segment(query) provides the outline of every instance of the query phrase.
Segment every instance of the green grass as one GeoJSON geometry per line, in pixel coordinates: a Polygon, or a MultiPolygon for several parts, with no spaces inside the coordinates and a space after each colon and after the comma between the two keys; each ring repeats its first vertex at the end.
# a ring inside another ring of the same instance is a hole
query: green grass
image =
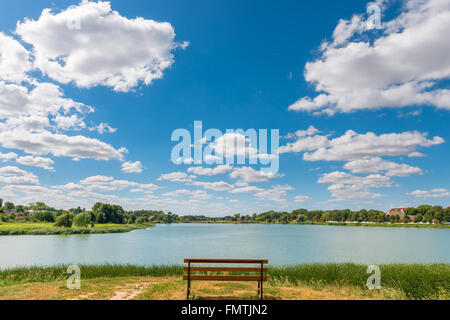
{"type": "Polygon", "coordinates": [[[446,228],[450,228],[450,225],[440,224],[405,224],[397,223],[393,224],[383,223],[367,223],[363,222],[359,223],[347,223],[343,222],[339,223],[339,222],[334,223],[324,222],[314,222],[308,223],[304,222],[306,223],[299,223],[297,224],[304,225],[315,225],[338,226],[343,226],[366,227],[388,227],[411,228],[436,228],[441,229],[446,228]]]}
{"type": "Polygon", "coordinates": [[[117,233],[129,232],[133,230],[151,227],[153,225],[130,225],[108,224],[99,224],[92,228],[78,228],[74,227],[70,228],[56,228],[53,223],[0,223],[0,236],[23,235],[58,235],[81,234],[94,234],[117,233]]]}
{"type": "MultiPolygon", "coordinates": [[[[82,279],[111,278],[123,277],[146,276],[162,277],[167,276],[177,276],[182,275],[182,267],[174,265],[172,266],[153,266],[149,267],[130,265],[80,265],[82,279]]],[[[40,282],[49,282],[65,280],[68,278],[67,270],[68,266],[55,266],[53,267],[22,267],[10,269],[0,270],[0,286],[40,282]]]]}
{"type": "MultiPolygon", "coordinates": [[[[414,264],[410,265],[402,264],[392,264],[390,265],[380,265],[381,271],[381,285],[384,290],[390,289],[402,292],[407,299],[450,299],[450,264],[414,264]]],[[[272,283],[288,283],[296,285],[303,284],[326,288],[328,286],[349,286],[361,291],[367,290],[366,281],[370,275],[366,273],[367,266],[352,264],[308,264],[302,265],[279,267],[269,267],[269,278],[272,283]]],[[[82,279],[112,278],[142,276],[162,277],[183,275],[182,266],[173,265],[169,266],[157,266],[145,267],[130,265],[106,265],[94,266],[80,266],[82,279]]],[[[0,270],[0,286],[6,286],[29,283],[61,281],[67,279],[67,266],[57,266],[55,267],[29,267],[0,270]]]]}
{"type": "MultiPolygon", "coordinates": [[[[392,264],[390,265],[380,265],[381,273],[381,284],[383,288],[389,288],[402,291],[408,299],[450,299],[450,264],[415,264],[411,265],[403,264],[392,264]]],[[[366,272],[368,266],[352,264],[313,264],[309,265],[304,265],[281,267],[274,267],[270,268],[270,276],[272,280],[286,281],[295,284],[302,283],[324,285],[334,284],[341,285],[347,285],[365,288],[367,280],[369,276],[366,272]]]]}

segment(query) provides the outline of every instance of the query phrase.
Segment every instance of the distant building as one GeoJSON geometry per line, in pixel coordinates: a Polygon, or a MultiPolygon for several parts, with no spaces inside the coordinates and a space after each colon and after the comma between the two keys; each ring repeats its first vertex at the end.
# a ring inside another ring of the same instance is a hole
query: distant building
{"type": "Polygon", "coordinates": [[[388,216],[399,216],[401,220],[402,219],[406,216],[405,215],[407,209],[405,208],[396,208],[389,210],[387,213],[388,216]]]}
{"type": "Polygon", "coordinates": [[[17,211],[15,209],[11,210],[7,210],[5,209],[1,212],[4,214],[17,214],[17,211]]]}

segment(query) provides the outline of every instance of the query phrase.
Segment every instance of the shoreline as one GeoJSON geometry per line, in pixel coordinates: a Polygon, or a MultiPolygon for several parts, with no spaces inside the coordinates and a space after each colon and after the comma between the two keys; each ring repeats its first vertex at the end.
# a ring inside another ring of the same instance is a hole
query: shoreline
{"type": "MultiPolygon", "coordinates": [[[[36,223],[36,227],[33,226],[34,223],[0,223],[0,237],[5,236],[15,236],[34,235],[38,236],[49,235],[78,235],[101,234],[109,234],[128,233],[132,231],[146,229],[154,227],[159,224],[168,224],[156,222],[156,223],[141,225],[98,225],[92,228],[61,228],[53,227],[51,223],[44,227],[40,223],[36,223]],[[2,228],[2,226],[7,226],[7,228],[2,228]],[[16,228],[13,226],[19,226],[16,228]]],[[[253,222],[219,221],[191,221],[189,222],[176,222],[171,224],[226,224],[255,225],[282,225],[311,226],[325,226],[358,227],[397,228],[450,229],[450,225],[430,224],[397,224],[363,223],[334,223],[330,222],[324,223],[317,222],[305,223],[289,223],[285,224],[281,223],[253,222]]]]}
{"type": "Polygon", "coordinates": [[[39,226],[33,228],[32,224],[24,224],[21,226],[31,227],[29,228],[1,228],[3,226],[9,227],[13,225],[20,225],[20,223],[7,225],[9,224],[5,223],[4,224],[0,224],[0,237],[5,236],[15,236],[34,235],[38,236],[47,235],[77,235],[100,234],[108,234],[127,233],[135,230],[139,230],[146,229],[154,227],[154,224],[138,225],[108,225],[104,226],[100,225],[92,228],[59,228],[51,226],[45,227],[44,228],[39,226]]]}
{"type": "MultiPolygon", "coordinates": [[[[360,227],[387,227],[396,228],[394,227],[403,228],[428,228],[443,229],[450,228],[450,225],[442,224],[405,224],[397,223],[399,224],[376,223],[363,223],[365,222],[357,223],[328,222],[320,223],[322,222],[300,223],[278,223],[256,222],[247,222],[225,221],[190,221],[188,222],[172,223],[175,224],[234,224],[253,225],[251,224],[260,225],[305,225],[328,226],[337,226],[360,227]]],[[[164,223],[156,223],[159,224],[166,224],[164,223]]]]}

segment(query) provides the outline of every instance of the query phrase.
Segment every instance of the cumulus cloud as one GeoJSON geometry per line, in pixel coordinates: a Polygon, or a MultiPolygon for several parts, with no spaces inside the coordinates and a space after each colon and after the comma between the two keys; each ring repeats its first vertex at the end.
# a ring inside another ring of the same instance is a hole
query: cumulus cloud
{"type": "Polygon", "coordinates": [[[15,159],[19,156],[17,154],[12,152],[8,153],[1,153],[0,151],[0,161],[5,162],[7,162],[15,159]]]}
{"type": "Polygon", "coordinates": [[[89,138],[81,135],[75,136],[69,136],[61,134],[54,134],[48,131],[37,132],[35,133],[21,129],[0,131],[0,142],[4,148],[19,149],[33,155],[40,155],[51,154],[58,157],[63,156],[70,157],[76,160],[92,158],[98,160],[123,159],[123,153],[126,153],[126,149],[122,148],[118,150],[112,146],[97,139],[89,138]]]}
{"type": "Polygon", "coordinates": [[[250,167],[242,167],[240,168],[235,168],[229,175],[231,179],[239,179],[240,182],[248,183],[253,182],[265,182],[270,180],[271,179],[278,178],[282,176],[280,174],[276,174],[269,172],[258,171],[250,167]]]}
{"type": "Polygon", "coordinates": [[[207,176],[211,176],[228,173],[228,172],[232,171],[233,168],[229,165],[221,165],[214,168],[194,167],[188,169],[188,172],[196,175],[207,176]]]}
{"type": "Polygon", "coordinates": [[[349,21],[341,19],[335,31],[333,43],[325,43],[321,48],[321,55],[317,60],[307,63],[305,69],[305,80],[314,85],[318,94],[315,98],[304,97],[290,106],[288,110],[333,114],[340,112],[346,113],[364,109],[376,109],[384,107],[400,107],[420,105],[429,105],[437,108],[450,109],[450,90],[441,88],[440,84],[450,78],[450,43],[447,38],[450,27],[450,10],[448,10],[448,1],[442,0],[419,1],[407,0],[399,16],[385,24],[385,31],[372,41],[365,35],[353,37],[363,32],[360,16],[356,15],[349,21]]]}
{"type": "Polygon", "coordinates": [[[293,152],[304,152],[303,159],[307,161],[346,161],[359,160],[368,157],[393,156],[407,156],[414,157],[420,155],[417,151],[417,147],[429,147],[441,144],[446,141],[438,136],[428,139],[426,133],[422,133],[415,131],[411,132],[380,134],[380,135],[370,132],[363,134],[359,134],[349,129],[344,135],[330,140],[327,136],[317,135],[303,137],[299,137],[297,141],[286,145],[280,148],[280,152],[284,153],[293,152]]]}
{"type": "Polygon", "coordinates": [[[31,45],[35,59],[34,66],[50,77],[59,82],[66,84],[72,82],[78,86],[87,88],[99,85],[111,87],[116,91],[129,91],[140,83],[149,85],[156,79],[163,78],[163,72],[174,63],[172,51],[178,47],[186,47],[188,43],[180,44],[175,42],[175,31],[170,23],[144,19],[140,17],[133,19],[128,19],[112,9],[109,2],[97,1],[99,2],[83,1],[77,5],[57,13],[49,9],[45,9],[37,20],[26,19],[17,25],[16,32],[23,41],[31,45]]]}
{"type": "Polygon", "coordinates": [[[181,182],[188,182],[192,181],[193,176],[188,176],[186,173],[182,172],[171,172],[173,173],[163,174],[156,180],[161,181],[181,182]]]}
{"type": "Polygon", "coordinates": [[[302,195],[298,195],[300,196],[295,196],[294,201],[294,202],[299,203],[305,202],[306,201],[310,199],[310,197],[308,196],[302,195]]]}
{"type": "Polygon", "coordinates": [[[141,173],[143,170],[143,166],[141,162],[139,161],[135,162],[124,162],[122,165],[122,172],[127,173],[141,173]]]}
{"type": "Polygon", "coordinates": [[[40,183],[38,177],[31,173],[14,166],[0,167],[0,184],[9,185],[36,185],[40,183]]]}
{"type": "Polygon", "coordinates": [[[417,190],[410,193],[408,193],[408,195],[412,195],[418,198],[435,198],[450,197],[450,191],[444,188],[441,188],[437,189],[433,189],[429,191],[423,190],[417,190]]]}
{"type": "Polygon", "coordinates": [[[0,123],[0,144],[6,148],[17,149],[33,155],[41,155],[52,154],[56,156],[72,157],[76,160],[80,159],[91,158],[99,160],[122,159],[126,149],[117,149],[110,145],[99,140],[80,135],[76,136],[70,136],[60,133],[52,133],[52,127],[63,131],[71,129],[80,129],[86,126],[77,114],[68,115],[68,113],[76,113],[83,115],[93,112],[93,108],[82,103],[77,102],[63,96],[62,90],[55,84],[34,82],[30,89],[21,85],[7,83],[0,81],[0,120],[5,120],[0,123]]]}
{"type": "Polygon", "coordinates": [[[53,166],[54,162],[53,160],[49,158],[39,157],[28,156],[24,156],[16,159],[16,162],[23,165],[30,166],[39,167],[50,171],[54,171],[54,170],[53,166]]]}
{"type": "Polygon", "coordinates": [[[277,186],[272,186],[272,188],[256,193],[255,196],[261,200],[267,200],[281,203],[286,202],[286,196],[288,191],[294,190],[291,186],[287,185],[275,185],[277,186]]]}
{"type": "Polygon", "coordinates": [[[32,68],[29,52],[16,40],[11,37],[4,34],[5,33],[0,32],[0,79],[10,82],[20,83],[28,78],[26,74],[32,68]]]}
{"type": "Polygon", "coordinates": [[[379,194],[370,193],[370,188],[377,188],[390,187],[392,184],[392,180],[388,177],[378,174],[374,174],[366,176],[357,176],[344,172],[337,171],[332,173],[324,174],[319,178],[318,183],[326,183],[331,184],[328,189],[336,200],[347,200],[355,198],[378,198],[382,196],[379,194]]]}
{"type": "Polygon", "coordinates": [[[100,134],[109,133],[114,133],[118,130],[116,128],[112,128],[109,124],[105,123],[100,123],[100,124],[94,127],[88,129],[91,131],[96,131],[100,134]]]}
{"type": "Polygon", "coordinates": [[[197,182],[192,182],[191,184],[198,187],[202,187],[205,189],[217,191],[226,191],[231,190],[235,187],[234,186],[228,183],[223,181],[211,182],[203,182],[195,181],[197,182]]]}
{"type": "Polygon", "coordinates": [[[253,186],[247,186],[245,187],[237,188],[230,191],[230,192],[234,194],[251,193],[256,193],[263,192],[264,190],[264,189],[253,186]]]}
{"type": "Polygon", "coordinates": [[[400,164],[393,162],[384,160],[378,157],[368,159],[351,161],[344,165],[344,168],[354,173],[375,173],[382,172],[389,176],[406,177],[413,174],[422,174],[423,172],[420,168],[411,166],[406,164],[400,164]]]}
{"type": "Polygon", "coordinates": [[[206,192],[207,191],[201,190],[193,190],[181,189],[172,192],[168,192],[163,194],[163,196],[168,197],[175,197],[186,196],[199,200],[207,200],[211,198],[211,195],[206,192]]]}

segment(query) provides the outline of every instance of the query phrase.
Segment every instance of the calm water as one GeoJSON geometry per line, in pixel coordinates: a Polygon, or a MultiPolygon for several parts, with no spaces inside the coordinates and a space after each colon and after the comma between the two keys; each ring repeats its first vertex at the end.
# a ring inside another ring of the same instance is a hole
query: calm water
{"type": "Polygon", "coordinates": [[[162,225],[146,230],[138,230],[124,234],[52,236],[14,236],[0,237],[0,268],[24,265],[87,264],[113,263],[146,265],[159,264],[182,264],[184,258],[267,258],[272,265],[281,265],[318,262],[351,262],[369,264],[376,264],[400,262],[413,263],[450,262],[450,229],[434,229],[362,227],[314,226],[288,225],[239,225],[217,224],[178,224],[176,225],[162,225]]]}

